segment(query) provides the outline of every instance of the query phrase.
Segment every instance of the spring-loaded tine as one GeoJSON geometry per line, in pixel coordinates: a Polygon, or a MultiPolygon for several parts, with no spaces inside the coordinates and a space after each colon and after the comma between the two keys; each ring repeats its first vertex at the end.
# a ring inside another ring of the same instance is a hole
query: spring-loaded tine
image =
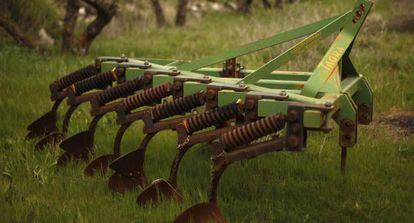
{"type": "Polygon", "coordinates": [[[146,134],[144,138],[137,149],[116,159],[109,167],[116,172],[108,179],[108,187],[112,190],[119,193],[124,193],[138,187],[144,187],[147,183],[146,177],[144,171],[144,159],[146,150],[149,142],[158,132],[146,134]]]}
{"type": "Polygon", "coordinates": [[[37,150],[42,150],[48,146],[48,145],[53,146],[57,145],[58,144],[63,141],[68,130],[70,119],[72,115],[76,109],[78,105],[74,105],[69,107],[65,114],[62,127],[62,132],[59,132],[57,126],[55,130],[50,132],[39,141],[36,143],[35,148],[37,150]]]}
{"type": "Polygon", "coordinates": [[[36,148],[40,149],[44,148],[48,144],[52,145],[58,143],[62,137],[62,134],[58,134],[59,131],[57,125],[57,112],[58,108],[62,101],[66,98],[67,94],[67,87],[74,83],[95,75],[97,74],[99,69],[97,69],[95,65],[89,65],[76,71],[66,75],[56,80],[50,85],[51,99],[55,101],[51,110],[30,124],[27,128],[29,132],[26,137],[31,138],[45,136],[40,142],[36,144],[36,148]]]}
{"type": "MultiPolygon", "coordinates": [[[[142,186],[147,183],[143,167],[145,156],[145,152],[150,141],[160,131],[173,128],[175,124],[182,121],[182,118],[179,118],[162,121],[164,119],[190,111],[194,108],[202,105],[205,103],[203,90],[194,94],[176,99],[172,101],[157,105],[148,109],[150,111],[145,113],[141,118],[147,120],[151,120],[150,122],[146,121],[144,127],[146,134],[138,149],[117,159],[110,167],[116,172],[109,178],[108,185],[111,189],[121,193],[134,188],[137,186],[142,186]]],[[[119,154],[120,146],[119,144],[115,144],[114,154],[119,154]]],[[[130,125],[131,121],[127,124],[130,125]]]]}
{"type": "MultiPolygon", "coordinates": [[[[66,158],[68,155],[72,159],[82,160],[87,161],[89,157],[89,155],[93,153],[94,135],[98,123],[104,115],[99,115],[94,117],[89,126],[89,129],[74,135],[60,143],[59,147],[67,152],[66,158]]],[[[66,164],[60,163],[63,167],[66,164]]]]}
{"type": "Polygon", "coordinates": [[[55,101],[50,111],[46,113],[36,120],[31,123],[27,128],[29,132],[26,137],[27,138],[29,139],[46,135],[52,132],[58,131],[57,122],[57,111],[59,106],[63,100],[64,99],[60,99],[55,101]]]}
{"type": "Polygon", "coordinates": [[[179,201],[183,198],[179,191],[177,185],[177,176],[180,163],[187,151],[194,145],[198,143],[209,141],[216,139],[223,133],[228,131],[234,127],[229,127],[200,133],[194,135],[186,130],[185,123],[191,123],[189,127],[194,131],[198,131],[217,124],[220,124],[234,118],[239,115],[240,109],[238,108],[240,101],[238,101],[225,106],[216,108],[188,118],[177,124],[175,128],[179,135],[179,144],[177,148],[178,150],[176,156],[171,165],[170,172],[170,176],[168,180],[158,179],[153,182],[146,188],[142,192],[137,198],[136,200],[139,205],[144,206],[150,204],[157,204],[163,199],[175,201],[179,201]],[[189,140],[184,142],[180,142],[180,139],[184,139],[184,138],[189,140]],[[181,136],[181,134],[186,134],[187,136],[181,136]]]}
{"type": "Polygon", "coordinates": [[[341,147],[341,164],[340,171],[341,169],[341,174],[344,175],[346,174],[346,168],[347,152],[347,148],[345,147],[341,147]]]}
{"type": "Polygon", "coordinates": [[[224,222],[224,219],[218,207],[217,201],[218,187],[221,176],[227,167],[233,162],[254,157],[268,152],[277,151],[281,151],[285,146],[285,140],[278,138],[263,142],[252,144],[247,144],[262,137],[278,131],[284,128],[285,118],[283,115],[272,115],[254,122],[239,126],[221,135],[217,147],[216,145],[217,151],[213,158],[212,176],[210,190],[209,201],[207,202],[197,204],[189,208],[177,217],[174,222],[183,223],[195,221],[196,222],[224,222]],[[262,131],[254,131],[258,129],[262,129],[262,131]]]}
{"type": "Polygon", "coordinates": [[[94,174],[98,172],[103,175],[105,175],[108,169],[110,164],[121,155],[121,145],[122,139],[126,131],[131,125],[133,123],[127,123],[122,125],[121,126],[117,132],[114,142],[113,150],[113,154],[106,154],[99,157],[95,159],[87,165],[87,166],[84,171],[85,175],[89,176],[93,176],[94,174]]]}

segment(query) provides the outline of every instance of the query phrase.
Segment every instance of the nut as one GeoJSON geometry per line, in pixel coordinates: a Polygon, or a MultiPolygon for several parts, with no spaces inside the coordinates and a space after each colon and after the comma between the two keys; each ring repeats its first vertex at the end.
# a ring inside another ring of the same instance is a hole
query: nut
{"type": "Polygon", "coordinates": [[[243,81],[239,83],[239,87],[241,88],[245,88],[246,86],[246,85],[243,81]]]}
{"type": "Polygon", "coordinates": [[[341,121],[341,130],[345,132],[350,132],[354,131],[355,127],[355,125],[354,121],[353,121],[349,119],[345,119],[341,121]]]}
{"type": "Polygon", "coordinates": [[[331,107],[333,105],[332,102],[328,101],[327,100],[324,104],[325,107],[331,107]]]}

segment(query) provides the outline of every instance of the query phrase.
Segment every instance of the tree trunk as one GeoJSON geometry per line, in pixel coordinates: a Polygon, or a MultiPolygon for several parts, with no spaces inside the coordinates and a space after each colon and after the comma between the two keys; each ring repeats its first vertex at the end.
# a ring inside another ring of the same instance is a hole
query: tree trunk
{"type": "Polygon", "coordinates": [[[161,4],[160,5],[159,0],[150,0],[156,17],[157,26],[160,27],[162,27],[166,25],[166,22],[163,10],[161,4]]]}
{"type": "Polygon", "coordinates": [[[386,26],[388,29],[403,32],[410,32],[414,33],[414,14],[412,15],[411,15],[399,17],[396,18],[391,20],[386,26]]]}
{"type": "Polygon", "coordinates": [[[44,49],[39,45],[29,36],[21,31],[19,27],[11,20],[6,17],[2,14],[0,14],[0,27],[3,27],[6,32],[14,39],[20,44],[28,48],[33,49],[39,52],[40,53],[44,53],[46,49],[44,49]]]}
{"type": "Polygon", "coordinates": [[[186,22],[187,7],[189,0],[178,0],[178,5],[177,9],[176,20],[175,22],[176,26],[184,26],[186,22]]]}
{"type": "Polygon", "coordinates": [[[239,0],[237,1],[238,9],[239,11],[243,13],[247,14],[251,13],[251,5],[253,1],[254,0],[239,0]]]}
{"type": "Polygon", "coordinates": [[[271,5],[269,1],[267,0],[262,0],[263,6],[265,9],[270,9],[271,7],[271,5]]]}
{"type": "Polygon", "coordinates": [[[66,13],[63,21],[62,40],[62,48],[61,48],[63,53],[71,52],[73,53],[74,52],[73,39],[74,31],[76,24],[76,23],[78,16],[78,12],[80,7],[80,3],[79,0],[67,0],[66,11],[66,13]]]}
{"type": "Polygon", "coordinates": [[[284,0],[275,0],[275,8],[282,9],[283,9],[284,4],[284,0]]]}
{"type": "Polygon", "coordinates": [[[80,47],[79,51],[83,54],[87,54],[89,50],[90,46],[92,42],[101,32],[104,27],[111,21],[113,17],[116,13],[117,9],[116,0],[111,3],[106,3],[102,0],[82,0],[95,8],[97,12],[97,16],[94,21],[89,24],[83,34],[81,35],[79,45],[80,43],[80,47]]]}

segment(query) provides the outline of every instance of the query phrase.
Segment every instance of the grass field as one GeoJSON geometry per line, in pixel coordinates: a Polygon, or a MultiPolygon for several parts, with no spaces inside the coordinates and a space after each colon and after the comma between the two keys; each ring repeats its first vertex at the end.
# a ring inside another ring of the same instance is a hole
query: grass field
{"type": "MultiPolygon", "coordinates": [[[[119,55],[124,52],[127,56],[191,59],[206,55],[342,12],[353,6],[353,1],[306,1],[286,7],[284,11],[265,11],[257,8],[253,16],[241,16],[235,13],[210,12],[200,20],[189,21],[188,27],[156,29],[152,20],[145,20],[136,24],[123,24],[132,29],[117,32],[120,28],[113,24],[94,42],[89,57],[61,56],[57,46],[50,56],[43,57],[16,46],[10,39],[0,38],[0,222],[169,222],[187,207],[206,199],[209,183],[210,145],[200,145],[185,157],[179,177],[179,183],[185,198],[182,203],[164,203],[156,207],[142,208],[136,205],[135,198],[139,190],[123,195],[111,193],[107,187],[105,177],[90,178],[83,175],[85,164],[71,165],[63,170],[56,170],[56,159],[62,152],[58,149],[48,149],[42,152],[33,151],[35,141],[25,141],[26,126],[32,121],[50,108],[48,84],[59,76],[89,63],[97,55],[119,55]]],[[[378,0],[354,47],[352,58],[358,70],[369,79],[375,94],[375,121],[369,126],[360,126],[358,144],[349,150],[347,174],[343,177],[339,173],[340,150],[337,141],[337,129],[328,134],[310,133],[307,151],[300,153],[287,153],[270,154],[232,165],[225,173],[220,186],[220,208],[229,222],[414,222],[414,150],[413,135],[397,133],[394,127],[380,121],[386,116],[399,110],[409,110],[414,108],[414,38],[413,34],[392,32],[384,28],[387,21],[397,15],[412,12],[414,5],[408,1],[378,0]]],[[[168,170],[175,152],[175,132],[166,132],[157,136],[150,146],[146,168],[150,181],[160,177],[168,177],[168,170]]],[[[116,126],[115,115],[111,114],[104,119],[97,132],[96,145],[97,155],[111,151],[116,126]]],[[[327,48],[326,44],[282,68],[311,70],[327,48]]],[[[284,45],[241,59],[246,68],[255,68],[288,46],[284,45]]],[[[70,130],[71,134],[85,129],[90,118],[87,114],[89,108],[86,104],[74,116],[70,130]]],[[[142,138],[140,124],[136,124],[127,134],[123,147],[125,152],[133,149],[142,138]]]]}

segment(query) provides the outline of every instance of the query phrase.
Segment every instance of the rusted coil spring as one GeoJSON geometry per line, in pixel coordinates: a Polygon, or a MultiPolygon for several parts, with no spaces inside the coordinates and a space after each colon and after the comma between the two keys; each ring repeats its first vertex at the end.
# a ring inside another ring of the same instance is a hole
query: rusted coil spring
{"type": "Polygon", "coordinates": [[[120,75],[126,70],[122,68],[115,68],[113,70],[98,74],[78,82],[72,85],[73,90],[77,96],[93,89],[102,89],[106,87],[112,83],[113,81],[117,80],[120,75]]]}
{"type": "Polygon", "coordinates": [[[218,107],[212,110],[210,110],[195,116],[189,118],[184,121],[184,125],[188,133],[192,133],[207,128],[216,124],[224,123],[224,122],[237,117],[241,115],[243,111],[243,105],[240,99],[237,101],[232,103],[228,105],[222,107],[218,107]]]}
{"type": "Polygon", "coordinates": [[[57,89],[60,90],[65,88],[68,87],[74,83],[82,80],[92,76],[99,72],[95,65],[89,65],[80,69],[55,80],[54,83],[57,89]]]}
{"type": "Polygon", "coordinates": [[[238,127],[235,129],[222,135],[219,139],[222,146],[225,151],[233,151],[236,147],[248,144],[253,141],[260,138],[283,129],[285,125],[285,116],[278,114],[276,115],[269,116],[252,123],[251,123],[238,127]]]}
{"type": "Polygon", "coordinates": [[[129,95],[142,88],[143,82],[144,77],[142,77],[131,80],[129,80],[117,86],[110,88],[107,89],[97,95],[96,98],[97,102],[101,105],[105,104],[119,98],[128,96],[129,95]]]}
{"type": "Polygon", "coordinates": [[[165,103],[156,105],[152,110],[152,113],[153,119],[158,120],[164,119],[175,115],[179,115],[186,112],[190,112],[193,108],[199,107],[205,103],[205,91],[201,91],[194,94],[176,99],[170,102],[165,103]]]}
{"type": "Polygon", "coordinates": [[[151,105],[156,102],[158,102],[163,98],[169,96],[171,93],[172,87],[172,83],[167,82],[163,84],[156,87],[150,88],[134,95],[128,97],[123,100],[123,105],[125,110],[129,111],[142,106],[151,105]]]}

